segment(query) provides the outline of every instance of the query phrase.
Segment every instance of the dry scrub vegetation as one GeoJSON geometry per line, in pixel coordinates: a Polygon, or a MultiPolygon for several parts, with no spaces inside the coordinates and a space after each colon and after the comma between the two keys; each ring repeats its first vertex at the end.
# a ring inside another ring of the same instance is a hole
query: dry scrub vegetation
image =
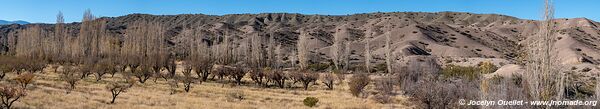
{"type": "MultiPolygon", "coordinates": [[[[0,55],[0,96],[2,100],[1,108],[192,108],[328,108],[423,108],[434,109],[457,108],[550,108],[552,107],[518,106],[509,107],[497,106],[484,107],[459,105],[457,100],[537,100],[590,99],[599,98],[600,88],[596,86],[595,91],[577,92],[565,77],[564,73],[558,71],[560,66],[553,64],[552,47],[544,46],[553,44],[551,18],[551,11],[546,12],[546,20],[538,37],[545,39],[531,44],[528,52],[523,57],[530,60],[522,63],[528,72],[535,73],[516,74],[511,78],[497,76],[485,77],[484,75],[495,73],[498,68],[493,62],[485,61],[475,66],[463,66],[448,64],[441,64],[440,57],[430,55],[412,56],[399,55],[393,45],[392,37],[403,36],[390,32],[385,33],[384,55],[381,63],[371,67],[372,52],[370,43],[364,44],[365,65],[355,65],[355,54],[351,47],[356,42],[343,35],[348,29],[337,29],[332,38],[331,56],[323,63],[314,61],[315,50],[309,47],[309,40],[315,39],[308,33],[300,32],[295,47],[282,48],[281,40],[272,35],[266,35],[253,32],[244,37],[231,35],[227,32],[214,36],[203,35],[202,27],[184,27],[179,35],[191,39],[183,41],[188,46],[169,46],[173,43],[163,23],[144,20],[138,20],[127,25],[122,38],[108,31],[106,19],[96,19],[90,12],[86,10],[80,29],[65,28],[61,12],[57,17],[57,23],[54,30],[43,30],[37,24],[10,34],[7,42],[11,43],[8,52],[0,55]],[[173,49],[183,50],[183,53],[175,53],[173,49]],[[284,49],[293,53],[281,53],[284,49]],[[74,37],[71,33],[78,33],[74,37]]],[[[547,10],[552,8],[547,4],[547,10]]],[[[368,35],[367,40],[373,40],[368,35]]]]}

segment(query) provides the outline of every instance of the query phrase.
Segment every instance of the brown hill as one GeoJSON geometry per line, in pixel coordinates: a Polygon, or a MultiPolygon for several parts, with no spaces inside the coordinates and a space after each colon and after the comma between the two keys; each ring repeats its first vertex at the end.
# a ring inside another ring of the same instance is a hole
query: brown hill
{"type": "MultiPolygon", "coordinates": [[[[329,59],[333,36],[339,35],[351,41],[352,63],[361,64],[363,59],[364,43],[367,41],[371,42],[371,48],[377,63],[383,62],[384,51],[385,33],[390,32],[393,44],[392,48],[395,56],[424,55],[431,55],[448,58],[498,58],[508,60],[510,64],[514,62],[520,47],[529,36],[537,35],[539,21],[520,19],[504,15],[488,14],[477,14],[454,12],[424,13],[415,12],[397,12],[393,13],[370,13],[338,16],[326,15],[309,15],[282,13],[244,14],[236,14],[219,16],[198,14],[192,15],[157,15],[137,14],[101,19],[108,19],[108,29],[117,37],[121,37],[130,23],[141,19],[162,22],[167,26],[172,48],[177,53],[182,54],[187,41],[190,37],[183,37],[178,34],[187,28],[198,28],[202,31],[200,35],[216,38],[226,35],[233,36],[236,44],[244,45],[248,37],[258,33],[265,38],[273,36],[277,42],[283,46],[285,55],[291,56],[291,51],[295,49],[296,41],[300,33],[307,32],[310,38],[309,47],[313,62],[325,62],[329,59]],[[367,36],[373,39],[365,40],[367,36]]],[[[558,39],[556,45],[560,59],[565,64],[573,64],[588,63],[598,65],[600,61],[599,43],[600,35],[599,23],[583,18],[574,19],[557,19],[558,39]]],[[[32,26],[31,25],[5,25],[0,27],[0,51],[4,52],[8,51],[7,35],[12,31],[32,26]]],[[[77,32],[79,23],[72,23],[67,26],[77,32]]],[[[41,26],[49,31],[54,31],[51,24],[45,24],[41,26]]]]}

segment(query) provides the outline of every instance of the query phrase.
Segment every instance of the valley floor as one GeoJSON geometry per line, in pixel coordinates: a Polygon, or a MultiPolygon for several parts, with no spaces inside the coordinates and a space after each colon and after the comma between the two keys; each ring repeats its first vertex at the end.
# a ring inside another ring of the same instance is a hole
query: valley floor
{"type": "MultiPolygon", "coordinates": [[[[14,103],[14,108],[41,108],[56,109],[75,108],[79,109],[102,108],[133,109],[150,109],[157,108],[180,109],[196,109],[200,108],[211,109],[226,109],[230,108],[241,109],[251,109],[255,108],[266,109],[295,109],[310,108],[303,105],[303,99],[307,97],[317,97],[319,101],[316,108],[328,109],[359,108],[357,109],[368,108],[382,109],[411,108],[410,103],[405,96],[397,95],[393,103],[385,104],[378,103],[370,98],[361,98],[352,96],[348,90],[347,80],[337,84],[333,90],[326,90],[326,86],[319,81],[316,85],[312,85],[308,91],[302,90],[300,83],[296,84],[297,88],[290,88],[282,89],[273,87],[269,88],[264,88],[256,85],[249,80],[249,78],[245,78],[245,83],[240,86],[234,84],[228,81],[211,81],[193,84],[192,89],[188,92],[183,91],[183,87],[180,83],[175,94],[170,94],[171,90],[170,87],[165,80],[159,79],[155,83],[151,77],[145,84],[137,83],[126,92],[119,95],[114,104],[109,104],[111,97],[111,93],[105,89],[106,85],[111,81],[122,80],[121,75],[117,73],[114,77],[107,74],[101,81],[96,81],[93,76],[88,77],[78,83],[75,90],[67,94],[65,88],[68,84],[60,79],[58,74],[45,69],[44,73],[36,73],[35,82],[27,88],[27,96],[14,103]]],[[[11,73],[0,82],[5,84],[7,79],[13,78],[17,75],[11,73]]],[[[367,93],[373,93],[373,86],[371,83],[367,88],[367,93]]]]}

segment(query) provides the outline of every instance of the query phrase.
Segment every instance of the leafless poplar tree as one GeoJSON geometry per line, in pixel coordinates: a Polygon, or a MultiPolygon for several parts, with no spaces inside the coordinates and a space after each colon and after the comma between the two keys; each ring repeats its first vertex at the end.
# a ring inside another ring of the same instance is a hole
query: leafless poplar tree
{"type": "Polygon", "coordinates": [[[540,29],[538,34],[530,38],[530,42],[528,44],[528,61],[526,64],[526,71],[525,76],[528,82],[531,97],[535,100],[550,100],[555,98],[558,93],[563,93],[555,90],[563,87],[557,87],[563,82],[559,80],[561,75],[559,69],[558,62],[554,48],[555,39],[554,34],[555,32],[553,28],[554,26],[553,20],[554,8],[551,0],[546,0],[543,19],[540,23],[539,28],[540,29]]]}
{"type": "Polygon", "coordinates": [[[160,73],[161,69],[169,64],[171,60],[167,49],[165,43],[165,36],[164,34],[166,30],[162,24],[155,22],[142,21],[138,21],[134,23],[126,30],[124,43],[121,52],[121,56],[126,57],[123,63],[127,64],[131,68],[133,73],[139,78],[142,83],[153,74],[149,72],[160,73]],[[144,68],[137,68],[139,67],[146,67],[144,68]]]}
{"type": "Polygon", "coordinates": [[[309,37],[306,32],[301,32],[301,35],[299,35],[297,45],[297,54],[298,60],[300,64],[300,69],[306,69],[308,65],[309,57],[308,58],[309,54],[308,45],[309,40],[308,36],[309,37]]]}
{"type": "Polygon", "coordinates": [[[388,73],[392,73],[392,59],[393,57],[391,51],[392,53],[391,42],[392,44],[391,39],[391,34],[392,33],[388,32],[386,34],[385,50],[387,51],[385,52],[386,58],[385,56],[386,61],[386,65],[387,71],[388,73]]]}
{"type": "Polygon", "coordinates": [[[190,53],[188,57],[188,63],[190,63],[192,68],[196,73],[199,78],[201,78],[202,81],[206,81],[214,64],[215,59],[214,55],[207,42],[205,42],[206,37],[202,37],[199,33],[201,31],[194,29],[186,29],[182,34],[193,38],[190,42],[190,53]]]}
{"type": "Polygon", "coordinates": [[[347,41],[346,37],[342,36],[342,34],[343,34],[341,30],[337,30],[337,31],[334,35],[333,44],[331,49],[333,61],[334,63],[335,69],[340,69],[340,67],[345,66],[348,56],[346,53],[346,44],[348,44],[347,41]]]}
{"type": "Polygon", "coordinates": [[[365,50],[364,54],[365,60],[365,67],[367,71],[367,73],[370,73],[371,72],[370,65],[372,56],[371,55],[370,41],[371,41],[372,34],[369,34],[369,35],[365,37],[365,50]]]}
{"type": "Polygon", "coordinates": [[[21,29],[19,33],[18,31],[18,36],[16,46],[16,56],[24,57],[26,58],[41,59],[45,58],[46,53],[44,51],[43,42],[43,38],[46,33],[46,32],[41,29],[38,25],[33,25],[35,26],[22,30],[21,29]]]}

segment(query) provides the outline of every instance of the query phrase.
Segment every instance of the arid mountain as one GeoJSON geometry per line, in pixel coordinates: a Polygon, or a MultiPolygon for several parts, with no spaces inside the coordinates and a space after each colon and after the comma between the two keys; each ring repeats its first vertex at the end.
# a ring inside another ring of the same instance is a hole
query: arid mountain
{"type": "MultiPolygon", "coordinates": [[[[415,12],[398,12],[396,13],[372,13],[334,16],[328,15],[309,15],[282,13],[244,14],[236,14],[219,16],[198,14],[194,15],[157,15],[133,14],[125,16],[109,18],[100,18],[108,20],[108,28],[115,37],[122,37],[125,30],[129,24],[139,20],[148,20],[160,22],[167,26],[172,50],[176,53],[183,54],[189,37],[182,37],[178,34],[187,29],[196,28],[201,30],[201,36],[208,40],[220,40],[220,37],[226,35],[234,37],[234,42],[240,46],[246,45],[250,36],[259,35],[265,38],[274,37],[277,43],[282,45],[285,55],[292,55],[290,51],[295,50],[298,36],[305,32],[310,38],[309,44],[311,62],[327,62],[330,58],[330,49],[334,35],[339,35],[350,41],[351,55],[351,64],[362,64],[364,59],[364,45],[368,40],[371,44],[370,48],[373,52],[374,63],[382,63],[384,55],[385,36],[388,31],[392,41],[393,54],[399,59],[406,56],[415,55],[432,55],[442,57],[447,60],[457,60],[456,64],[476,64],[476,62],[463,63],[458,61],[471,59],[480,60],[494,58],[503,64],[512,64],[517,63],[517,57],[526,42],[530,36],[537,35],[539,21],[522,19],[503,15],[489,14],[478,14],[454,12],[425,13],[415,12]]],[[[555,20],[558,38],[556,44],[557,52],[562,63],[568,65],[588,64],[596,67],[600,62],[600,34],[599,23],[583,18],[574,19],[559,19],[555,20]]],[[[7,37],[13,31],[33,25],[2,25],[0,29],[0,51],[5,52],[10,50],[7,37]]],[[[79,23],[67,24],[73,30],[72,34],[77,34],[79,23]]],[[[41,26],[49,31],[53,31],[53,25],[47,24],[41,26]]]]}

